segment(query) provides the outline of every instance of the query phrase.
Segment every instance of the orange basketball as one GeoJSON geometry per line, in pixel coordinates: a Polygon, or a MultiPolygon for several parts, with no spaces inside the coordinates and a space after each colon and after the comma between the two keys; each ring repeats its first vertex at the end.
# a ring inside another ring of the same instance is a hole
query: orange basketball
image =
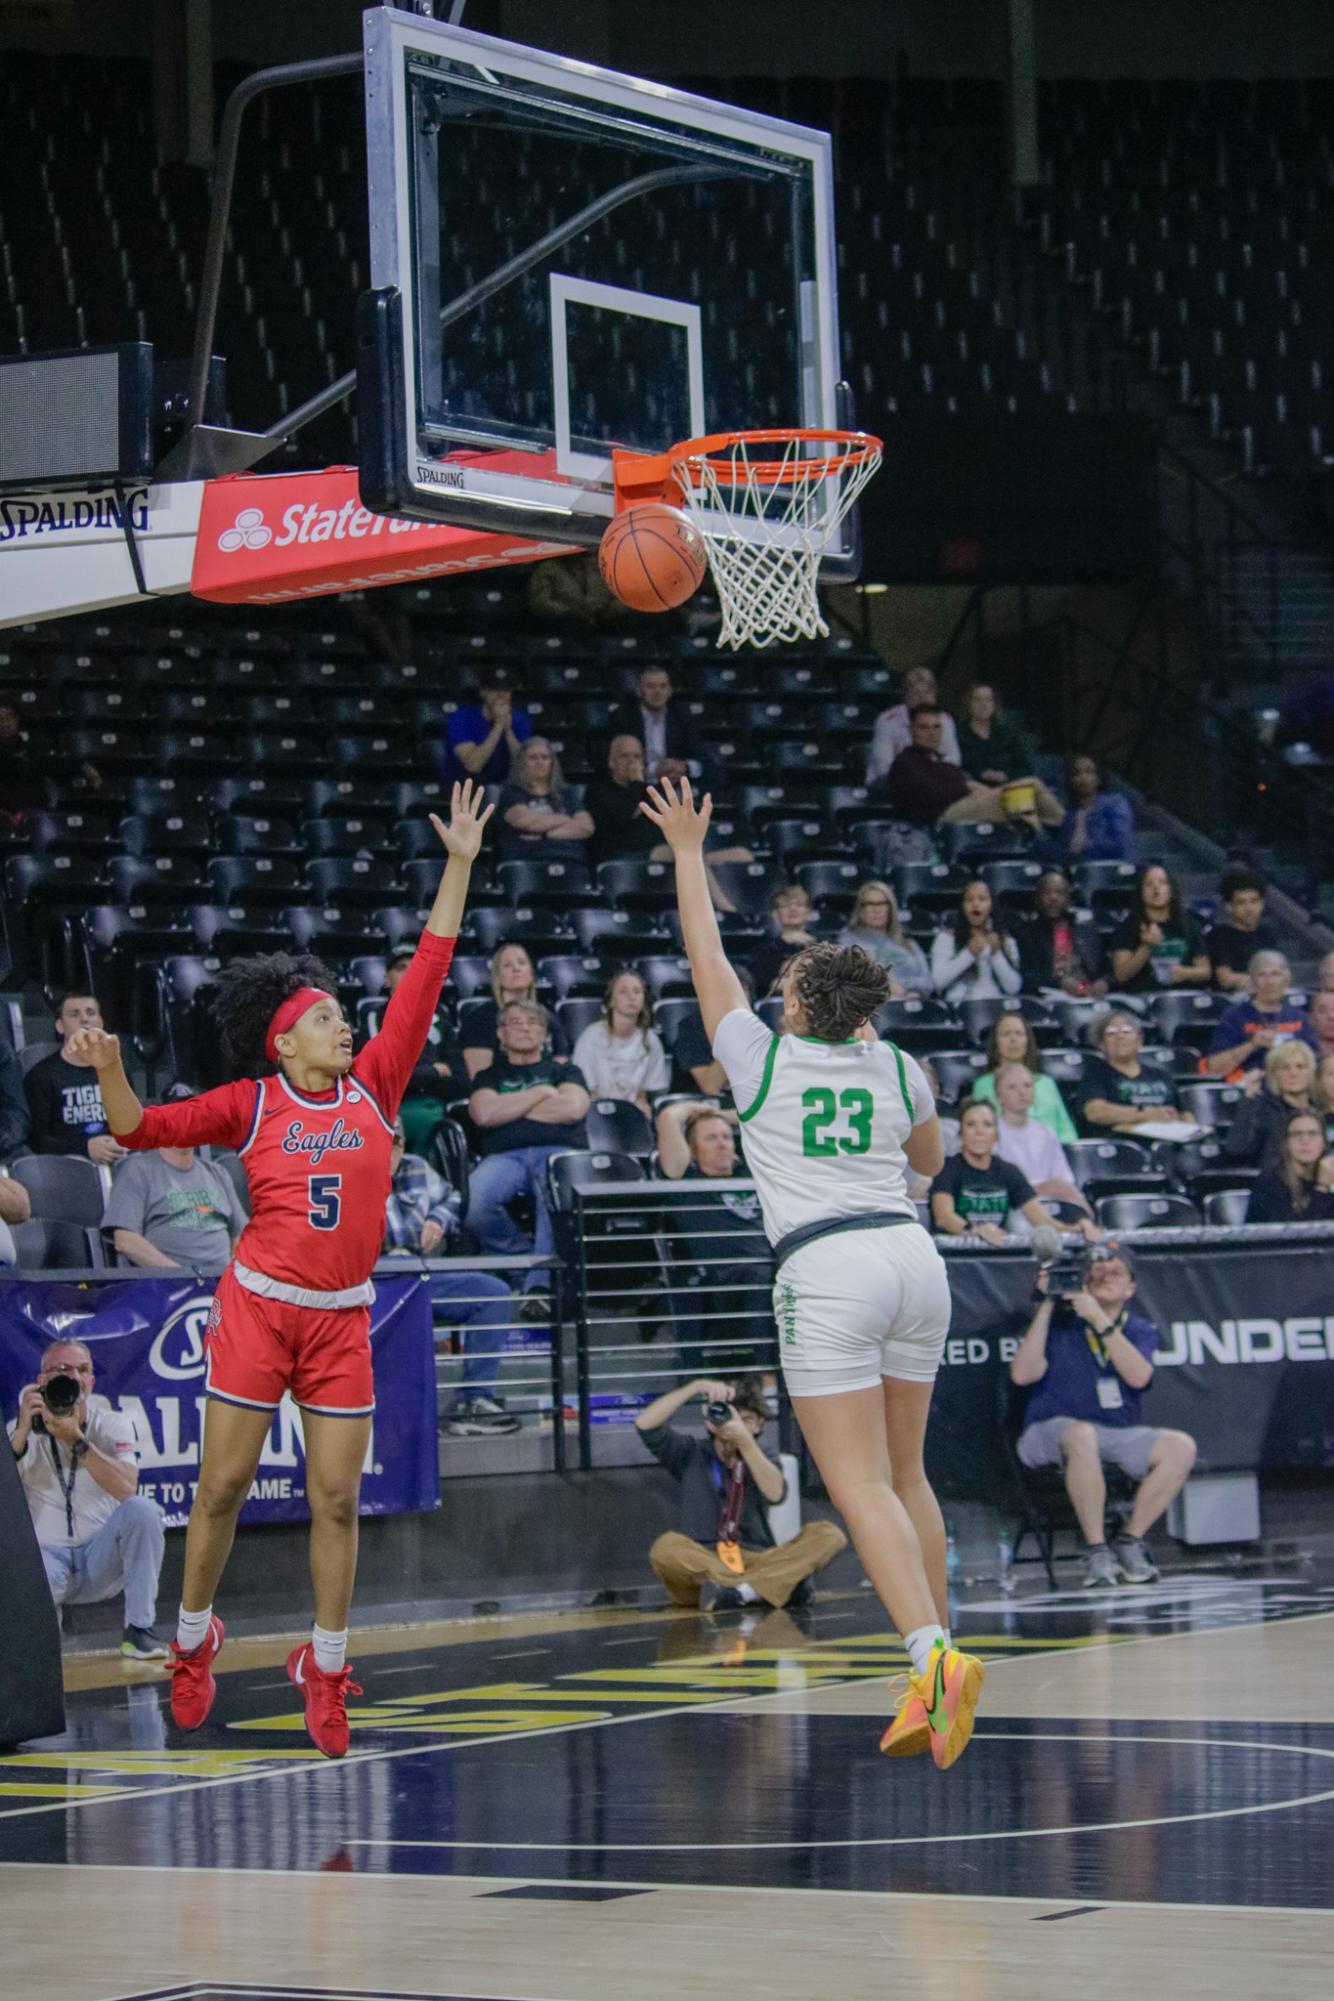
{"type": "Polygon", "coordinates": [[[600,572],[611,594],[628,607],[640,612],[662,612],[683,604],[701,584],[708,566],[704,541],[685,512],[664,502],[645,502],[620,511],[602,536],[599,552],[600,572]]]}

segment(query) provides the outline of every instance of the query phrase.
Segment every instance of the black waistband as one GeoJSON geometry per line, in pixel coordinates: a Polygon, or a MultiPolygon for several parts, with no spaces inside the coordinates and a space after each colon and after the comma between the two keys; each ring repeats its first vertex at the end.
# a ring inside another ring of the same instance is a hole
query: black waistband
{"type": "Polygon", "coordinates": [[[918,1218],[898,1212],[874,1212],[859,1216],[811,1223],[793,1230],[779,1240],[773,1251],[775,1275],[794,1253],[812,1242],[825,1237],[846,1232],[878,1229],[916,1222],[918,1218]]]}

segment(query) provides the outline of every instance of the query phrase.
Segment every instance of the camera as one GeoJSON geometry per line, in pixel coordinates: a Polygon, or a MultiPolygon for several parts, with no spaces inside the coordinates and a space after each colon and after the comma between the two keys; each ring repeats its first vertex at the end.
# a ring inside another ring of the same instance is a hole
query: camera
{"type": "Polygon", "coordinates": [[[1064,1247],[1053,1260],[1045,1266],[1050,1298],[1065,1298],[1084,1289],[1093,1259],[1092,1252],[1087,1245],[1064,1247]]]}
{"type": "MultiPolygon", "coordinates": [[[[82,1393],[82,1387],[77,1377],[67,1373],[58,1373],[51,1376],[46,1383],[40,1386],[40,1393],[46,1409],[54,1416],[66,1416],[76,1408],[82,1393]]],[[[33,1431],[46,1431],[41,1416],[33,1418],[32,1427],[33,1431]]]]}
{"type": "Polygon", "coordinates": [[[706,1403],[704,1414],[707,1423],[716,1427],[720,1427],[728,1423],[735,1413],[732,1403],[720,1400],[716,1400],[706,1403]]]}

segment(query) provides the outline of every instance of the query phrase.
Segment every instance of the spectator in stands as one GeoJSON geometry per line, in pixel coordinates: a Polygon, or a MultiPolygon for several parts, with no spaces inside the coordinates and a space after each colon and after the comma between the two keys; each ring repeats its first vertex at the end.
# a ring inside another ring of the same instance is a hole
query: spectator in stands
{"type": "Polygon", "coordinates": [[[1032,1468],[1050,1465],[1063,1467],[1066,1487],[1085,1541],[1085,1587],[1154,1582],[1158,1573],[1143,1543],[1147,1533],[1185,1483],[1195,1462],[1196,1445],[1188,1433],[1140,1425],[1140,1397],[1151,1381],[1160,1336],[1150,1320],[1129,1311],[1136,1287],[1131,1254],[1119,1247],[1092,1262],[1084,1288],[1055,1302],[1048,1297],[1046,1272],[1038,1271],[1037,1290],[1043,1294],[1009,1367],[1013,1382],[1032,1387],[1017,1448],[1022,1463],[1032,1468]],[[1103,1464],[1114,1464],[1139,1485],[1124,1531],[1109,1548],[1105,1539],[1106,1491],[1103,1464]]]}
{"type": "Polygon", "coordinates": [[[411,617],[417,606],[417,586],[379,586],[372,591],[340,594],[340,601],[346,604],[350,626],[364,644],[372,660],[412,665],[416,658],[416,645],[411,617]]]}
{"type": "Polygon", "coordinates": [[[1284,1223],[1334,1220],[1334,1154],[1327,1152],[1324,1123],[1317,1111],[1294,1111],[1288,1118],[1279,1166],[1261,1173],[1251,1190],[1246,1217],[1249,1223],[1284,1223]]]}
{"type": "Polygon", "coordinates": [[[1272,1045],[1265,1053],[1263,1068],[1247,1071],[1243,1083],[1243,1094],[1222,1141],[1228,1158],[1258,1163],[1262,1170],[1275,1170],[1281,1161],[1288,1120],[1295,1111],[1316,1109],[1316,1058],[1306,1043],[1295,1039],[1272,1045]]]}
{"type": "MultiPolygon", "coordinates": [[[[585,805],[595,829],[590,841],[590,858],[595,865],[608,860],[639,857],[654,860],[670,860],[671,848],[660,840],[651,822],[638,809],[647,795],[643,744],[637,736],[622,733],[612,739],[608,752],[606,776],[592,780],[585,793],[585,805]]],[[[706,871],[715,908],[731,914],[735,909],[713,874],[713,863],[748,862],[754,858],[751,849],[739,844],[723,845],[706,839],[706,871]]]]}
{"type": "Polygon", "coordinates": [[[0,817],[15,825],[24,811],[45,807],[48,802],[48,790],[33,761],[22,732],[19,711],[10,702],[0,702],[0,817]]]}
{"type": "Polygon", "coordinates": [[[101,1602],[125,1593],[125,1623],[120,1652],[137,1660],[165,1660],[169,1649],[155,1634],[156,1598],[164,1545],[162,1517],[154,1501],[138,1494],[138,1445],[134,1421],[94,1393],[95,1369],[90,1349],[78,1340],[56,1340],[43,1353],[36,1381],[21,1389],[17,1419],[7,1430],[56,1606],[101,1602]],[[74,1406],[63,1414],[51,1411],[41,1392],[57,1375],[75,1378],[79,1394],[74,1406]]]}
{"type": "Polygon", "coordinates": [[[1059,824],[1063,813],[1059,803],[1041,781],[1029,775],[1016,782],[1015,787],[986,787],[944,758],[942,747],[943,712],[934,706],[918,704],[910,715],[911,742],[895,758],[884,787],[890,810],[902,820],[919,827],[982,822],[1021,822],[1036,831],[1040,823],[1059,824]]]}
{"type": "Polygon", "coordinates": [[[1259,951],[1248,964],[1250,995],[1231,1004],[1215,1025],[1204,1067],[1208,1075],[1235,1078],[1248,1070],[1262,1069],[1267,1051],[1282,1042],[1298,1037],[1315,1052],[1316,1038],[1304,1008],[1286,999],[1291,979],[1289,963],[1283,954],[1275,951],[1259,951]]]}
{"type": "Polygon", "coordinates": [[[0,1038],[0,1161],[8,1160],[28,1145],[29,1113],[21,1063],[7,1041],[0,1038]]]}
{"type": "Polygon", "coordinates": [[[890,971],[892,996],[930,996],[935,985],[923,947],[905,934],[895,894],[889,883],[872,879],[859,885],[848,924],[836,940],[841,947],[857,945],[890,971]]]}
{"type": "Polygon", "coordinates": [[[930,1203],[933,1229],[944,1235],[974,1235],[993,1245],[1004,1244],[1011,1211],[1020,1214],[1031,1226],[1059,1227],[1054,1216],[1045,1208],[1023,1172],[997,1156],[999,1124],[995,1107],[984,1100],[969,1099],[960,1106],[961,1145],[958,1153],[948,1158],[932,1184],[930,1203]]]}
{"type": "MultiPolygon", "coordinates": [[[[436,1114],[440,1105],[465,1093],[470,1076],[457,1037],[449,1021],[446,1004],[441,1003],[428,1030],[421,1058],[412,1074],[404,1102],[413,1112],[424,1101],[436,1114]]],[[[382,983],[385,996],[392,996],[416,953],[416,945],[405,943],[394,948],[387,961],[382,983]]]]}
{"type": "Polygon", "coordinates": [[[1143,993],[1176,986],[1203,987],[1209,984],[1210,966],[1199,922],[1185,906],[1180,886],[1161,863],[1148,863],[1137,872],[1130,909],[1110,939],[1111,970],[1116,989],[1128,993],[1143,993]]]}
{"type": "Polygon", "coordinates": [[[936,991],[950,1001],[1018,994],[1022,985],[1018,948],[1013,938],[999,930],[993,921],[993,897],[986,881],[975,877],[963,890],[959,914],[951,928],[939,930],[932,944],[931,969],[936,991]]]}
{"type": "Polygon", "coordinates": [[[1318,990],[1309,998],[1308,1015],[1314,1039],[1315,1054],[1318,1062],[1334,1053],[1334,991],[1318,990]]]}
{"type": "MultiPolygon", "coordinates": [[[[677,1316],[673,1332],[686,1355],[699,1355],[701,1341],[714,1339],[734,1357],[743,1343],[757,1363],[771,1354],[774,1332],[770,1303],[768,1250],[764,1242],[758,1197],[753,1190],[720,1190],[704,1204],[667,1212],[679,1258],[691,1266],[688,1287],[728,1303],[727,1320],[712,1325],[677,1316]],[[736,1257],[729,1257],[724,1238],[738,1238],[736,1257]],[[756,1312],[744,1311],[748,1299],[759,1303],[756,1312]]],[[[656,1125],[660,1170],[667,1179],[730,1181],[745,1169],[738,1165],[733,1123],[717,1106],[679,1102],[663,1108],[656,1125]]]]}
{"type": "Polygon", "coordinates": [[[560,762],[547,739],[533,736],[515,756],[509,781],[501,789],[498,807],[502,824],[502,858],[586,863],[594,825],[591,815],[568,801],[560,762]]]}
{"type": "MultiPolygon", "coordinates": [[[[519,1431],[520,1420],[506,1411],[495,1392],[512,1310],[510,1290],[498,1275],[479,1271],[434,1271],[429,1277],[434,1322],[461,1329],[463,1365],[459,1388],[443,1415],[446,1434],[457,1436],[491,1436],[519,1431]]],[[[390,1159],[391,1181],[386,1207],[385,1256],[448,1257],[460,1226],[460,1194],[424,1158],[407,1152],[402,1117],[395,1121],[390,1159]]]]}
{"type": "Polygon", "coordinates": [[[668,1090],[670,1069],[661,1039],[654,1029],[645,983],[637,972],[627,969],[614,974],[603,997],[603,1019],[586,1027],[575,1042],[574,1059],[593,1097],[618,1099],[636,1105],[649,1117],[651,1094],[668,1090]]]}
{"type": "Polygon", "coordinates": [[[100,1005],[94,996],[70,991],[61,996],[54,1025],[63,1047],[35,1064],[24,1077],[30,1122],[29,1145],[37,1154],[84,1154],[100,1166],[108,1166],[126,1157],[126,1151],[108,1130],[96,1069],[74,1060],[73,1039],[84,1028],[99,1029],[103,1026],[100,1005]]]}
{"type": "Polygon", "coordinates": [[[1327,1135],[1331,1148],[1334,1148],[1334,1053],[1318,1060],[1314,1096],[1314,1101],[1325,1120],[1327,1135]]]}
{"type": "MultiPolygon", "coordinates": [[[[583,1076],[573,1064],[559,1064],[545,1052],[548,1024],[546,1009],[534,1000],[515,1000],[501,1008],[497,1031],[501,1053],[476,1079],[468,1106],[482,1157],[471,1176],[467,1224],[485,1251],[495,1255],[528,1253],[535,1243],[509,1215],[509,1206],[525,1193],[533,1199],[536,1213],[535,1248],[540,1256],[551,1253],[552,1233],[546,1186],[546,1165],[555,1152],[586,1148],[585,1118],[590,1100],[583,1076]]],[[[525,1275],[525,1299],[519,1309],[521,1319],[546,1319],[550,1304],[543,1296],[549,1276],[536,1267],[525,1275]]]]}
{"type": "Polygon", "coordinates": [[[766,1456],[758,1441],[770,1414],[759,1377],[743,1377],[735,1385],[700,1377],[653,1400],[634,1420],[644,1445],[682,1488],[681,1530],[658,1536],[649,1552],[650,1563],[673,1604],[723,1610],[761,1601],[773,1607],[807,1603],[812,1595],[810,1579],[846,1547],[846,1535],[831,1521],[809,1521],[791,1541],[776,1546],[767,1510],[785,1498],[783,1470],[766,1456]],[[733,1414],[722,1425],[705,1420],[706,1439],[685,1436],[670,1424],[685,1403],[697,1397],[708,1403],[730,1404],[733,1414]]]}
{"type": "Polygon", "coordinates": [[[1147,1121],[1193,1123],[1178,1104],[1171,1075],[1141,1063],[1142,1029],[1134,1014],[1115,1009],[1091,1023],[1089,1039],[1097,1053],[1086,1060],[1077,1092],[1079,1113],[1087,1132],[1097,1138],[1147,1121]]]}
{"type": "MultiPolygon", "coordinates": [[[[660,1109],[655,1123],[660,1172],[669,1179],[703,1176],[724,1179],[732,1178],[737,1172],[733,1123],[716,1103],[698,1100],[678,1099],[660,1109]]],[[[751,1208],[748,1199],[743,1212],[750,1222],[751,1208]]]]}
{"type": "Polygon", "coordinates": [[[1104,788],[1097,761],[1087,754],[1071,758],[1067,768],[1066,792],[1067,808],[1060,823],[1052,835],[1042,837],[1041,844],[1068,865],[1097,860],[1129,861],[1134,859],[1134,812],[1127,797],[1119,791],[1104,788]]]}
{"type": "MultiPolygon", "coordinates": [[[[959,1152],[961,1140],[960,1121],[954,1117],[937,1113],[945,1158],[959,1152]]],[[[909,1198],[919,1204],[930,1203],[931,1177],[917,1174],[910,1169],[906,1178],[909,1198]]],[[[927,1056],[917,1058],[938,1108],[942,1097],[940,1081],[935,1066],[927,1056]]]]}
{"type": "Polygon", "coordinates": [[[972,1097],[997,1105],[997,1079],[1001,1068],[1008,1064],[1021,1063],[1029,1070],[1035,1082],[1030,1116],[1048,1127],[1062,1144],[1077,1140],[1078,1134],[1064,1098],[1055,1080],[1044,1072],[1041,1053],[1033,1027],[1018,1011],[1002,1013],[993,1023],[987,1042],[986,1067],[972,1083],[972,1097]]]}
{"type": "Polygon", "coordinates": [[[986,786],[1000,786],[1034,771],[1037,761],[1037,748],[1029,732],[1017,718],[1001,710],[993,686],[978,682],[969,689],[965,699],[963,720],[957,729],[961,766],[968,775],[986,786]]]}
{"type": "Polygon", "coordinates": [[[1260,872],[1245,864],[1233,864],[1223,872],[1219,888],[1227,914],[1226,920],[1212,926],[1207,933],[1206,946],[1214,984],[1225,991],[1245,992],[1249,989],[1249,963],[1257,951],[1278,949],[1278,935],[1264,919],[1266,883],[1260,872]]]}
{"type": "Polygon", "coordinates": [[[441,759],[441,777],[449,786],[470,776],[488,786],[502,785],[508,778],[523,744],[533,737],[531,718],[521,709],[515,709],[513,683],[503,669],[487,670],[480,679],[478,702],[460,707],[448,718],[441,759]]]}
{"type": "Polygon", "coordinates": [[[1317,983],[1319,992],[1334,992],[1334,951],[1324,955],[1319,962],[1317,983]]]}
{"type": "Polygon", "coordinates": [[[1034,888],[1034,913],[1019,930],[1018,941],[1024,985],[1032,990],[1054,989],[1073,997],[1101,997],[1108,991],[1103,971],[1103,956],[1097,927],[1090,921],[1079,921],[1072,907],[1072,883],[1064,868],[1047,867],[1034,888]]]}
{"type": "Polygon", "coordinates": [[[897,758],[913,741],[910,718],[914,707],[923,706],[935,709],[941,720],[937,749],[944,761],[955,766],[961,765],[960,743],[953,717],[940,708],[935,675],[927,666],[909,669],[904,678],[901,701],[885,711],[876,719],[866,773],[868,787],[888,776],[897,758]]]}
{"type": "MultiPolygon", "coordinates": [[[[168,1147],[133,1154],[117,1169],[103,1213],[102,1228],[113,1230],[116,1253],[132,1265],[152,1269],[187,1269],[212,1275],[223,1272],[246,1220],[235,1187],[222,1170],[192,1147],[168,1147]]],[[[174,1100],[195,1095],[183,1085],[170,1094],[174,1100]]]]}
{"type": "MultiPolygon", "coordinates": [[[[1037,1196],[1073,1204],[1087,1212],[1088,1204],[1074,1180],[1069,1161],[1051,1128],[1031,1115],[1035,1081],[1032,1073],[1021,1061],[1003,1065],[996,1080],[1000,1112],[995,1156],[1021,1170],[1037,1196]]],[[[1096,1240],[1097,1232],[1090,1216],[1076,1225],[1088,1237],[1096,1240]]]]}
{"type": "MultiPolygon", "coordinates": [[[[678,1088],[697,1091],[705,1097],[723,1102],[726,1107],[732,1103],[724,1066],[715,1058],[697,1004],[683,1014],[678,1024],[672,1051],[674,1080],[678,1088]]],[[[753,1004],[754,984],[748,969],[739,963],[733,967],[749,1004],[753,1004]]]]}
{"type": "Polygon", "coordinates": [[[685,775],[697,780],[707,775],[708,753],[698,723],[686,706],[674,700],[674,688],[668,667],[660,662],[643,665],[637,676],[634,694],[619,704],[609,722],[614,735],[633,734],[643,746],[648,776],[655,782],[665,777],[678,781],[685,775]]]}
{"type": "MultiPolygon", "coordinates": [[[[468,1078],[473,1080],[501,1054],[498,1027],[501,1010],[513,1001],[537,1001],[536,974],[531,958],[523,945],[511,942],[499,947],[490,960],[491,1004],[469,1009],[463,1025],[464,1043],[462,1054],[468,1078]]],[[[560,1060],[570,1055],[570,1043],[560,1021],[548,1016],[546,1051],[560,1060]]]]}
{"type": "Polygon", "coordinates": [[[775,885],[770,894],[770,934],[763,943],[749,952],[748,958],[757,993],[766,996],[773,992],[784,968],[798,952],[815,941],[808,928],[815,915],[808,891],[799,883],[783,880],[775,885]]]}

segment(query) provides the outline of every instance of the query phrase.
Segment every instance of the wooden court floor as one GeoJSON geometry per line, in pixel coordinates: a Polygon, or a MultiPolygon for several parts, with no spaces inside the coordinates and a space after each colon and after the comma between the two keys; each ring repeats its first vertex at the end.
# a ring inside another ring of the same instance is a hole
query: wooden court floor
{"type": "Polygon", "coordinates": [[[974,1744],[953,1771],[878,1756],[887,1677],[903,1657],[864,1593],[824,1597],[810,1614],[747,1618],[625,1612],[532,1615],[357,1633],[353,1756],[334,1766],[311,1754],[281,1668],[290,1637],[227,1644],[215,1717],[184,1740],[167,1717],[165,1676],[102,1656],[69,1661],[69,1729],[0,1760],[0,1994],[30,2001],[274,2001],[471,1997],[476,2001],[666,2001],[694,1989],[781,2001],[853,2001],[890,1994],[969,2001],[1136,1995],[1328,1997],[1334,1984],[1334,1572],[1295,1568],[1266,1575],[1174,1577],[1147,1591],[973,1599],[957,1627],[989,1664],[974,1744]]]}

